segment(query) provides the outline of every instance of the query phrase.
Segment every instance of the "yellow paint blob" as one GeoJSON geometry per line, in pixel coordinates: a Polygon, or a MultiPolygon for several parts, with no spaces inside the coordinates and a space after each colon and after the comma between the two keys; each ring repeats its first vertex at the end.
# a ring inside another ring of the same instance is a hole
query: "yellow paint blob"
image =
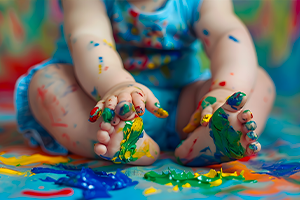
{"type": "Polygon", "coordinates": [[[217,176],[217,172],[215,170],[211,169],[208,173],[204,174],[203,175],[209,178],[213,178],[217,176]]]}
{"type": "Polygon", "coordinates": [[[101,74],[102,72],[102,65],[100,63],[98,67],[99,69],[99,73],[97,74],[101,74]]]}
{"type": "Polygon", "coordinates": [[[154,63],[149,63],[148,66],[149,69],[154,69],[155,67],[154,63]]]}
{"type": "Polygon", "coordinates": [[[179,191],[179,189],[178,185],[177,185],[173,187],[173,191],[175,191],[175,192],[179,191]]]}
{"type": "Polygon", "coordinates": [[[27,165],[37,163],[45,164],[44,163],[48,164],[52,164],[65,163],[69,161],[70,160],[66,157],[60,156],[47,156],[39,154],[35,154],[30,156],[25,155],[17,158],[15,157],[6,158],[1,156],[0,157],[0,162],[1,162],[6,165],[16,166],[17,165],[27,165]]]}
{"type": "Polygon", "coordinates": [[[151,187],[148,188],[144,190],[143,194],[147,196],[148,195],[156,194],[161,192],[161,190],[155,189],[155,188],[151,186],[151,187]]]}
{"type": "Polygon", "coordinates": [[[212,182],[210,182],[211,187],[214,186],[218,186],[222,184],[222,179],[218,179],[212,182]]]}
{"type": "Polygon", "coordinates": [[[150,147],[149,142],[148,140],[144,140],[143,144],[140,147],[132,157],[134,158],[138,158],[138,159],[144,156],[146,156],[153,159],[155,158],[151,155],[150,151],[150,147]]]}
{"type": "Polygon", "coordinates": [[[222,168],[221,169],[221,177],[235,176],[238,176],[236,171],[233,173],[223,173],[222,168]]]}
{"type": "Polygon", "coordinates": [[[185,188],[190,188],[192,186],[188,183],[185,184],[181,186],[185,188]]]}
{"type": "Polygon", "coordinates": [[[32,173],[29,171],[22,172],[6,168],[0,168],[0,174],[9,175],[15,175],[20,176],[24,175],[24,177],[29,176],[27,175],[31,176],[35,174],[33,173],[32,173]]]}
{"type": "Polygon", "coordinates": [[[170,182],[171,183],[164,184],[167,186],[172,186],[174,185],[170,182]]]}
{"type": "Polygon", "coordinates": [[[208,114],[204,115],[204,116],[202,120],[202,123],[207,122],[207,124],[210,120],[212,116],[212,114],[208,114]]]}
{"type": "Polygon", "coordinates": [[[124,156],[125,156],[125,159],[129,159],[131,155],[131,152],[129,151],[127,151],[124,156]]]}
{"type": "Polygon", "coordinates": [[[197,173],[194,173],[194,178],[196,178],[201,175],[197,173]]]}
{"type": "Polygon", "coordinates": [[[154,110],[154,115],[157,117],[163,117],[164,118],[169,116],[168,112],[162,108],[158,108],[160,109],[154,110]]]}

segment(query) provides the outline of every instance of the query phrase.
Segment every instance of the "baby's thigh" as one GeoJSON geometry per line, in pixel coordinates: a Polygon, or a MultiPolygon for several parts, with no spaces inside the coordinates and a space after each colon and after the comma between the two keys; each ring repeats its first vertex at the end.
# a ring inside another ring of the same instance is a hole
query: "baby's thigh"
{"type": "Polygon", "coordinates": [[[29,101],[31,110],[35,118],[46,130],[57,141],[71,152],[88,157],[94,157],[93,145],[96,141],[96,133],[99,128],[97,123],[93,124],[88,121],[90,111],[95,106],[96,102],[92,99],[82,90],[75,77],[73,68],[71,65],[59,64],[51,64],[37,71],[32,78],[29,87],[29,101]]]}

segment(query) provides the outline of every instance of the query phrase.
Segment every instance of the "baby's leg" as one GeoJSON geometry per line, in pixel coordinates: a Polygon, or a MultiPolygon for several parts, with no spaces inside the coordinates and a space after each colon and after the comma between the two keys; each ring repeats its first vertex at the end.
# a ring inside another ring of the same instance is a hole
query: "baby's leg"
{"type": "MultiPolygon", "coordinates": [[[[201,116],[192,116],[202,118],[205,114],[214,113],[208,125],[201,126],[194,130],[184,142],[176,149],[175,154],[179,161],[186,165],[201,166],[224,162],[241,158],[245,156],[250,155],[260,150],[260,145],[256,140],[258,136],[262,133],[264,127],[269,113],[272,107],[275,95],[275,90],[273,82],[263,69],[260,68],[257,81],[251,95],[248,95],[248,98],[241,93],[237,93],[229,98],[225,104],[226,97],[229,97],[234,92],[225,90],[209,91],[211,83],[209,81],[205,83],[196,83],[182,92],[180,101],[177,120],[178,124],[177,129],[183,136],[186,135],[182,130],[187,124],[190,118],[186,118],[189,114],[191,116],[196,109],[196,104],[202,99],[205,103],[200,104],[206,108],[202,111],[201,116]],[[191,101],[190,98],[195,98],[194,107],[187,107],[191,101]],[[183,96],[189,93],[194,93],[190,90],[194,90],[195,97],[188,96],[183,96]],[[207,99],[207,95],[217,97],[214,102],[214,98],[207,99]],[[224,98],[224,102],[219,100],[224,98]],[[197,90],[200,85],[201,89],[197,90]],[[189,111],[187,115],[186,110],[189,111]]],[[[192,128],[190,126],[184,129],[192,128]]],[[[208,123],[204,121],[203,124],[208,123]]]]}
{"type": "MultiPolygon", "coordinates": [[[[36,72],[36,73],[33,77],[29,87],[29,97],[30,107],[36,119],[56,140],[70,151],[76,154],[92,158],[99,158],[99,156],[94,153],[94,144],[98,143],[97,133],[99,129],[99,123],[91,123],[88,121],[90,112],[97,103],[87,95],[78,84],[74,75],[74,69],[71,65],[59,64],[53,64],[55,65],[50,65],[36,72]]],[[[143,138],[150,142],[152,146],[158,145],[145,134],[143,138]]],[[[143,142],[138,141],[142,144],[137,144],[137,149],[142,146],[143,147],[143,142]]],[[[150,159],[154,162],[158,155],[150,159]]],[[[116,144],[120,145],[120,143],[123,138],[121,138],[116,144]]],[[[155,151],[159,154],[159,149],[155,151]]],[[[156,155],[152,151],[151,154],[156,155]]],[[[112,144],[110,148],[114,147],[112,144]]],[[[150,164],[149,162],[145,164],[150,164]]]]}

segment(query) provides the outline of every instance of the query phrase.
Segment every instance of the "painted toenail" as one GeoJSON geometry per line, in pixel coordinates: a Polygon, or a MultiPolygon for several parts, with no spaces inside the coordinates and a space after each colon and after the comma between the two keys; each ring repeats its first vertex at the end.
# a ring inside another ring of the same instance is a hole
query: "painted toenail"
{"type": "Polygon", "coordinates": [[[142,116],[144,113],[144,111],[142,107],[141,106],[137,106],[136,108],[135,106],[136,113],[140,116],[142,116]]]}
{"type": "Polygon", "coordinates": [[[94,107],[90,113],[90,117],[89,120],[90,122],[94,122],[98,120],[97,119],[101,116],[102,112],[102,111],[103,110],[98,107],[94,107]]]}
{"type": "Polygon", "coordinates": [[[208,114],[204,115],[204,116],[201,123],[202,125],[205,121],[206,122],[208,123],[210,120],[212,116],[212,114],[208,114]]]}
{"type": "Polygon", "coordinates": [[[245,113],[245,114],[249,112],[251,116],[251,120],[253,117],[253,115],[251,111],[250,110],[246,110],[242,112],[245,113]]]}
{"type": "Polygon", "coordinates": [[[258,148],[259,144],[258,142],[253,142],[255,143],[251,143],[249,146],[249,150],[250,149],[254,152],[256,152],[254,153],[258,152],[258,148]]]}
{"type": "Polygon", "coordinates": [[[237,108],[233,106],[239,106],[241,103],[243,99],[244,96],[245,98],[246,94],[241,92],[236,92],[227,99],[226,103],[232,107],[230,108],[234,108],[232,109],[237,110],[237,108]]]}
{"type": "Polygon", "coordinates": [[[248,130],[252,131],[256,129],[257,127],[256,123],[254,122],[256,121],[250,121],[246,123],[245,124],[245,125],[247,129],[248,130]]]}
{"type": "Polygon", "coordinates": [[[252,131],[251,131],[247,133],[247,136],[252,140],[257,140],[258,137],[256,133],[252,131]]]}

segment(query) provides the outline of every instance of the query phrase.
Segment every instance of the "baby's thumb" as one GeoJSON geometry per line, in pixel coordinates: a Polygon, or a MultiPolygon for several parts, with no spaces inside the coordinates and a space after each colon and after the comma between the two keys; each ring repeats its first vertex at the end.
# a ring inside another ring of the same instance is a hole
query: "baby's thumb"
{"type": "Polygon", "coordinates": [[[160,104],[158,100],[150,90],[149,90],[147,94],[148,94],[147,96],[146,105],[146,109],[156,116],[156,117],[161,118],[165,118],[169,116],[168,112],[162,108],[161,108],[160,104]]]}

